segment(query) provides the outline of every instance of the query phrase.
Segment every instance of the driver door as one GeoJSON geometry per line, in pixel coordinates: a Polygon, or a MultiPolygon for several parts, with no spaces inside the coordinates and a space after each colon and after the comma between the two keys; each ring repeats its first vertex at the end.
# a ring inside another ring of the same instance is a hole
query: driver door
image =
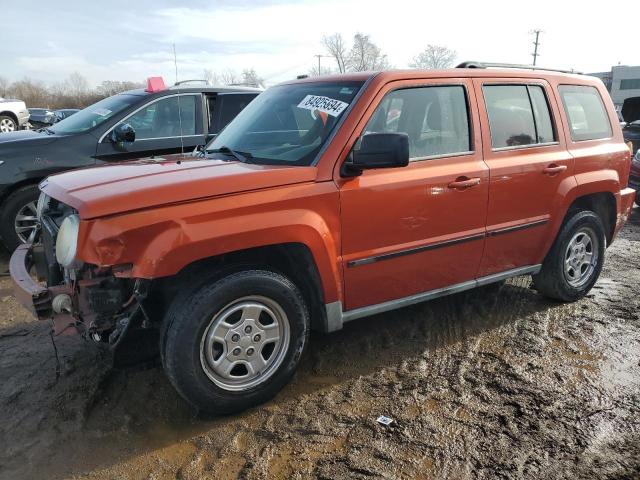
{"type": "Polygon", "coordinates": [[[474,90],[467,79],[430,80],[426,81],[405,81],[391,83],[377,96],[376,106],[364,128],[354,134],[360,136],[372,132],[403,132],[408,134],[410,145],[410,162],[408,167],[366,170],[359,177],[338,179],[341,195],[342,245],[346,311],[390,301],[475,280],[478,272],[484,247],[488,195],[489,171],[483,160],[478,113],[469,106],[476,105],[474,90]]]}
{"type": "Polygon", "coordinates": [[[150,102],[124,118],[105,133],[97,146],[96,158],[103,161],[118,161],[155,155],[163,155],[183,152],[190,153],[197,145],[204,145],[206,141],[203,130],[202,113],[202,96],[198,94],[177,94],[160,98],[150,102]],[[136,133],[135,142],[123,142],[115,143],[111,140],[110,135],[114,128],[123,123],[131,124],[136,133]]]}

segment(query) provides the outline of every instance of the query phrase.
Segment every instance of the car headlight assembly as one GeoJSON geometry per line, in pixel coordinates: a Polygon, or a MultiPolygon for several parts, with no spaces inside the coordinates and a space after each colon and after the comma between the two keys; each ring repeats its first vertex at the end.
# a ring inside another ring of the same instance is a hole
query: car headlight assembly
{"type": "Polygon", "coordinates": [[[633,162],[636,166],[640,166],[640,147],[633,158],[633,162]]]}
{"type": "Polygon", "coordinates": [[[59,230],[56,241],[56,258],[59,264],[66,268],[68,268],[74,265],[76,258],[78,237],[80,221],[78,215],[73,214],[66,217],[63,221],[59,230]]]}

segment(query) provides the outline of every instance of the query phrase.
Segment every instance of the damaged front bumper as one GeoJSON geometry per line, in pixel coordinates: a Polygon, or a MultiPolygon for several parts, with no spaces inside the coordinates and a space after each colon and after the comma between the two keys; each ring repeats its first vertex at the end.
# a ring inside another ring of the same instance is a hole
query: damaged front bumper
{"type": "Polygon", "coordinates": [[[18,246],[11,257],[9,267],[15,298],[39,320],[52,320],[54,335],[84,333],[84,323],[73,316],[71,312],[63,310],[67,304],[73,293],[72,288],[68,285],[45,287],[32,278],[30,272],[34,264],[34,247],[28,244],[18,246]]]}

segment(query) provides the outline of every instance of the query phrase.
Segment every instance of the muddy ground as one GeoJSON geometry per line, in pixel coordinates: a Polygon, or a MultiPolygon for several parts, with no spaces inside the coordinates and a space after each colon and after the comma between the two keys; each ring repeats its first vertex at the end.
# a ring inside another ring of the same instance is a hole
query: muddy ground
{"type": "MultiPolygon", "coordinates": [[[[640,208],[636,208],[629,224],[607,254],[603,275],[589,297],[570,306],[547,301],[529,288],[528,278],[516,279],[501,287],[489,287],[355,322],[336,334],[315,336],[294,381],[271,402],[240,415],[221,418],[197,418],[172,389],[159,368],[113,371],[107,353],[82,340],[60,338],[56,341],[61,373],[57,379],[54,351],[47,325],[33,321],[11,297],[8,278],[0,278],[0,475],[1,479],[91,479],[358,478],[640,478],[640,208]],[[374,420],[382,414],[395,419],[391,427],[383,427],[374,420]]],[[[0,272],[6,270],[7,254],[0,254],[0,272]]]]}

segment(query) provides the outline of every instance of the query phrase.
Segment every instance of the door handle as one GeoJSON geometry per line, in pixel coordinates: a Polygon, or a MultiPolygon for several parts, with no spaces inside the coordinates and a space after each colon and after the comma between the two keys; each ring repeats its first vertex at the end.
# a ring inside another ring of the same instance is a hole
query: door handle
{"type": "Polygon", "coordinates": [[[552,165],[550,165],[543,169],[543,173],[551,176],[562,172],[566,170],[568,166],[564,165],[550,164],[552,165]]]}
{"type": "Polygon", "coordinates": [[[452,182],[453,183],[448,184],[448,188],[453,189],[457,189],[461,190],[473,187],[478,185],[481,183],[481,179],[476,177],[476,178],[459,177],[456,181],[452,182]]]}

